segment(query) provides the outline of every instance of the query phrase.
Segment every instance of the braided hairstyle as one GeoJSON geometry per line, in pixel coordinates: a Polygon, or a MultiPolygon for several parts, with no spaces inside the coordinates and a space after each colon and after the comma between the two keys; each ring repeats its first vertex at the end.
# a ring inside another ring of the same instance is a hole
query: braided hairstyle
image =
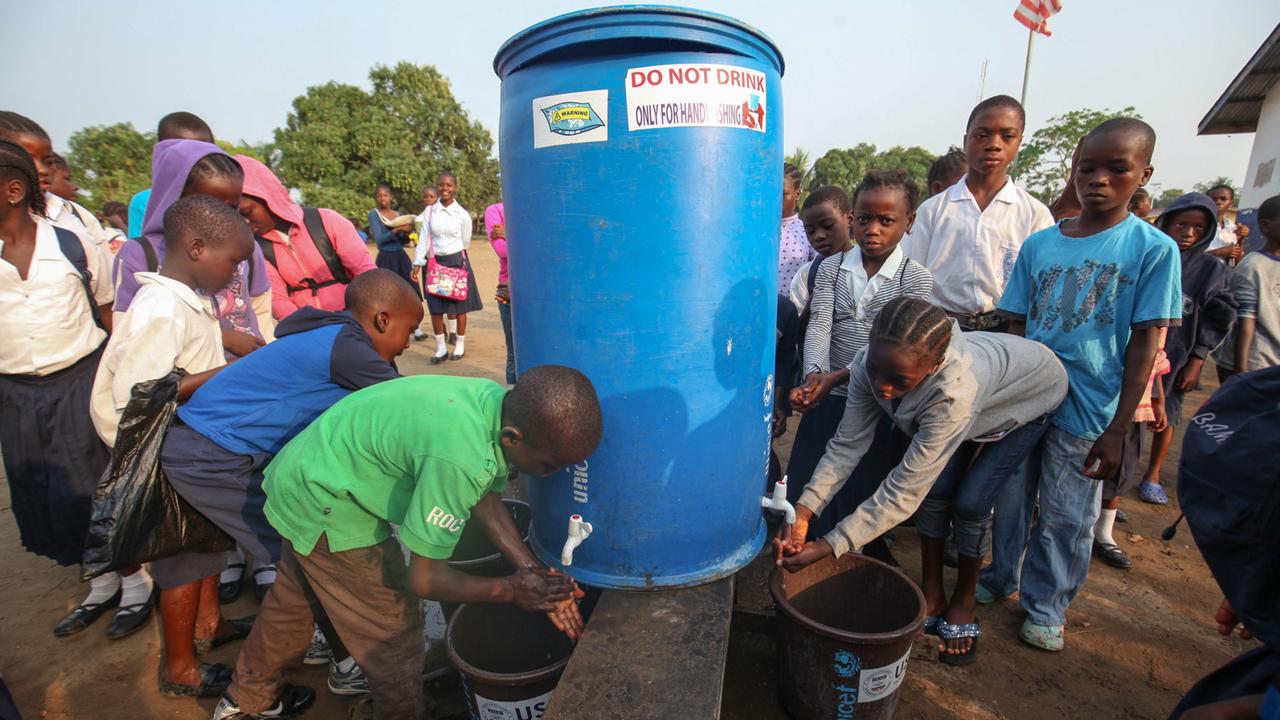
{"type": "Polygon", "coordinates": [[[796,166],[790,163],[784,163],[783,175],[784,181],[788,180],[792,183],[792,187],[799,191],[803,175],[800,169],[796,166]]]}
{"type": "Polygon", "coordinates": [[[28,152],[20,146],[6,140],[0,140],[0,175],[18,178],[26,182],[26,201],[31,213],[44,217],[46,209],[46,203],[44,194],[38,190],[39,186],[38,175],[34,161],[28,152]]]}
{"type": "Polygon", "coordinates": [[[184,195],[196,181],[212,178],[219,178],[232,177],[243,180],[244,174],[243,170],[237,161],[229,155],[219,152],[206,155],[196,162],[189,173],[183,191],[184,195]]]}
{"type": "Polygon", "coordinates": [[[952,322],[943,310],[922,299],[902,296],[892,300],[883,307],[873,325],[870,335],[870,343],[887,343],[911,351],[938,362],[942,360],[951,340],[952,322]]]}
{"type": "Polygon", "coordinates": [[[14,142],[19,135],[30,135],[48,140],[48,134],[38,123],[22,115],[12,111],[0,111],[0,139],[14,142]]]}
{"type": "Polygon", "coordinates": [[[891,170],[869,171],[855,189],[851,200],[855,205],[860,192],[884,188],[895,188],[901,190],[905,196],[909,213],[915,211],[919,197],[918,187],[906,170],[902,169],[891,170]]]}
{"type": "Polygon", "coordinates": [[[931,165],[926,178],[927,188],[931,193],[934,183],[940,183],[947,186],[953,183],[948,182],[951,178],[963,173],[967,168],[967,161],[962,149],[951,146],[946,153],[937,158],[931,165]]]}

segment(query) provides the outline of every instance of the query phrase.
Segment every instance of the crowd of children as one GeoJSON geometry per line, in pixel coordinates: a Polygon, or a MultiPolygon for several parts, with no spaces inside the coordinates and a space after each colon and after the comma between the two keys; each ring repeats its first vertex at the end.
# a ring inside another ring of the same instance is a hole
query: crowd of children
{"type": "MultiPolygon", "coordinates": [[[[333,211],[301,206],[264,163],[219,149],[207,124],[191,113],[172,113],[158,124],[150,187],[129,202],[106,203],[100,219],[81,205],[69,170],[38,123],[8,110],[0,114],[0,334],[15,340],[0,347],[0,443],[23,547],[65,566],[80,562],[94,490],[109,461],[134,385],[180,370],[179,407],[159,459],[168,481],[187,502],[237,542],[232,554],[187,552],[93,578],[83,601],[53,628],[59,637],[82,632],[113,608],[108,638],[135,633],[158,607],[163,639],[159,686],[163,694],[220,697],[215,720],[297,716],[313,702],[314,691],[284,682],[297,662],[329,662],[332,692],[368,694],[380,719],[422,715],[422,599],[511,602],[546,615],[571,637],[582,630],[574,582],[538,564],[497,499],[512,472],[541,477],[588,457],[602,436],[599,402],[589,380],[573,369],[550,366],[515,372],[504,205],[485,208],[484,227],[500,263],[497,300],[507,344],[506,385],[440,376],[401,378],[395,362],[429,315],[436,346],[431,363],[464,357],[468,314],[483,309],[469,256],[473,217],[456,199],[457,178],[447,171],[425,190],[421,214],[401,216],[389,186],[378,186],[368,221],[376,264],[352,223],[333,211]],[[475,578],[452,571],[447,561],[466,521],[479,521],[518,571],[505,578],[475,578]],[[223,619],[219,606],[237,595],[249,557],[261,606],[257,618],[223,619]],[[199,660],[210,648],[245,638],[236,668],[199,660]],[[447,269],[471,288],[460,296],[441,296],[431,284],[447,269]]],[[[959,666],[978,659],[981,606],[1018,593],[1026,616],[1017,636],[1037,649],[1062,650],[1067,609],[1085,581],[1092,556],[1121,569],[1133,564],[1112,536],[1121,500],[1136,482],[1145,426],[1153,435],[1148,466],[1137,486],[1142,501],[1168,503],[1159,475],[1187,393],[1198,388],[1206,359],[1214,357],[1220,379],[1280,366],[1280,196],[1257,210],[1261,250],[1243,253],[1248,229],[1225,220],[1231,188],[1184,195],[1148,222],[1155,133],[1144,121],[1106,120],[1079,141],[1064,196],[1049,207],[1015,184],[1009,174],[1026,129],[1023,108],[1013,97],[997,96],[978,103],[965,124],[963,145],[937,159],[921,187],[903,170],[869,172],[852,191],[820,186],[804,195],[798,168],[785,167],[778,278],[777,432],[792,412],[801,416],[786,469],[797,520],[775,539],[775,561],[788,572],[854,550],[891,562],[893,528],[912,519],[920,537],[926,632],[937,637],[940,661],[959,666]],[[948,595],[941,570],[951,548],[959,571],[948,595]]]]}
{"type": "Polygon", "coordinates": [[[1266,200],[1257,211],[1264,247],[1246,255],[1241,251],[1248,229],[1223,219],[1235,196],[1228,187],[1182,196],[1150,222],[1151,198],[1142,188],[1152,175],[1156,133],[1140,119],[1106,120],[1082,138],[1072,159],[1069,184],[1052,210],[1014,184],[1007,174],[1025,130],[1025,115],[1016,100],[1000,95],[977,104],[967,122],[964,146],[937,159],[928,175],[930,199],[895,218],[889,205],[865,206],[860,198],[886,184],[882,173],[870,173],[855,190],[852,213],[838,188],[815,188],[803,202],[802,223],[816,252],[842,255],[799,269],[790,285],[790,299],[805,322],[799,344],[805,374],[785,410],[802,412],[788,468],[798,521],[775,538],[777,564],[789,571],[853,550],[871,553],[872,543],[911,517],[921,538],[922,586],[927,601],[926,632],[939,636],[939,660],[950,665],[973,662],[982,632],[976,608],[1017,593],[1026,616],[1017,636],[1029,645],[1051,652],[1063,649],[1067,609],[1085,581],[1092,555],[1120,569],[1133,563],[1111,536],[1120,500],[1137,480],[1144,425],[1154,436],[1150,462],[1138,488],[1144,502],[1168,503],[1159,473],[1187,393],[1198,388],[1205,359],[1215,356],[1220,379],[1277,365],[1274,330],[1280,325],[1280,258],[1276,241],[1280,197],[1266,200]],[[863,306],[877,265],[849,275],[836,275],[882,247],[882,236],[906,263],[922,265],[920,281],[900,284],[900,296],[863,306]],[[953,594],[944,594],[941,571],[949,536],[960,568],[953,594]],[[883,465],[868,476],[862,470],[875,455],[883,465]],[[905,220],[906,236],[885,231],[905,220]],[[821,401],[839,392],[839,410],[821,401]],[[908,437],[906,449],[892,441],[894,432],[908,437]],[[839,321],[861,331],[832,332],[839,321]],[[847,227],[853,236],[852,251],[842,237],[847,227]],[[858,494],[840,503],[851,486],[858,494]]]}

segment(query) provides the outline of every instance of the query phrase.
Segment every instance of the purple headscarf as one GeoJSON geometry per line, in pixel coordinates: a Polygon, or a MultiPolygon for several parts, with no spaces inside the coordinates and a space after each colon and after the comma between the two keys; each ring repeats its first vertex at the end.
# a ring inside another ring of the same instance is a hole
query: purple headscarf
{"type": "MultiPolygon", "coordinates": [[[[159,264],[163,265],[165,254],[163,220],[165,212],[181,197],[192,169],[201,159],[212,154],[227,154],[214,144],[188,139],[172,139],[158,142],[153,150],[152,171],[152,190],[143,220],[143,238],[138,242],[126,242],[116,256],[113,272],[116,287],[115,312],[126,312],[140,286],[133,273],[148,271],[146,254],[140,242],[147,242],[152,246],[159,264]]],[[[254,254],[250,262],[254,263],[253,285],[250,289],[246,262],[224,291],[214,295],[222,328],[261,336],[249,298],[270,290],[270,285],[260,248],[255,243],[254,254]]]]}

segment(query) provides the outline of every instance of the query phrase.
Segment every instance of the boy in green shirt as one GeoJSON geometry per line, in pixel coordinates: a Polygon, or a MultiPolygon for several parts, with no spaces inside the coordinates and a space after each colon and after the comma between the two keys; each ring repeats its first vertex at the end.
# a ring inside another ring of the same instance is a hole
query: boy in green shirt
{"type": "Polygon", "coordinates": [[[343,398],[286,446],[265,470],[266,516],[286,541],[276,583],[264,601],[237,663],[234,681],[213,713],[213,720],[292,717],[304,711],[315,698],[312,690],[283,684],[286,672],[300,663],[311,638],[314,612],[322,607],[368,680],[377,718],[417,720],[424,712],[421,671],[424,651],[419,597],[454,602],[511,602],[529,612],[546,612],[557,627],[575,639],[582,628],[571,579],[540,566],[499,500],[510,468],[540,478],[585,459],[599,445],[602,413],[592,384],[582,373],[563,366],[541,366],[524,373],[510,392],[487,380],[438,376],[419,376],[390,380],[343,398]],[[465,524],[479,520],[496,546],[518,570],[506,578],[481,578],[454,571],[447,562],[465,524]],[[390,525],[400,525],[399,539],[413,552],[408,568],[390,525]]]}

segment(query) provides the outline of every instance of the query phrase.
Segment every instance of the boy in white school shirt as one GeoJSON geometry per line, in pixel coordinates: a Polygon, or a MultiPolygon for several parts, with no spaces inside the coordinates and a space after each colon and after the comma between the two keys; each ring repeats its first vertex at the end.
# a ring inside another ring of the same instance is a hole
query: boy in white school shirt
{"type": "Polygon", "coordinates": [[[934,278],[932,301],[957,320],[963,330],[1005,330],[1009,324],[994,313],[1023,241],[1033,233],[1055,224],[1048,208],[1008,178],[1008,169],[1018,153],[1025,126],[1025,113],[1019,101],[1005,95],[996,95],[981,102],[972,110],[967,124],[963,148],[969,169],[956,184],[926,200],[918,209],[914,226],[901,245],[906,255],[926,267],[934,278]]]}
{"type": "MultiPolygon", "coordinates": [[[[184,400],[225,364],[220,323],[209,298],[231,282],[240,264],[251,257],[254,245],[253,235],[236,210],[211,196],[195,195],[177,200],[164,214],[165,262],[159,273],[136,272],[140,287],[128,310],[121,315],[104,353],[95,378],[90,409],[96,429],[106,444],[115,448],[119,421],[137,383],[161,378],[176,368],[188,372],[179,385],[177,400],[184,400]]],[[[209,641],[248,633],[222,620],[217,600],[217,577],[225,565],[224,553],[185,553],[151,562],[151,572],[160,590],[160,610],[164,625],[163,661],[159,679],[162,695],[217,696],[231,683],[231,668],[226,665],[199,663],[195,655],[196,634],[209,641]]]]}

